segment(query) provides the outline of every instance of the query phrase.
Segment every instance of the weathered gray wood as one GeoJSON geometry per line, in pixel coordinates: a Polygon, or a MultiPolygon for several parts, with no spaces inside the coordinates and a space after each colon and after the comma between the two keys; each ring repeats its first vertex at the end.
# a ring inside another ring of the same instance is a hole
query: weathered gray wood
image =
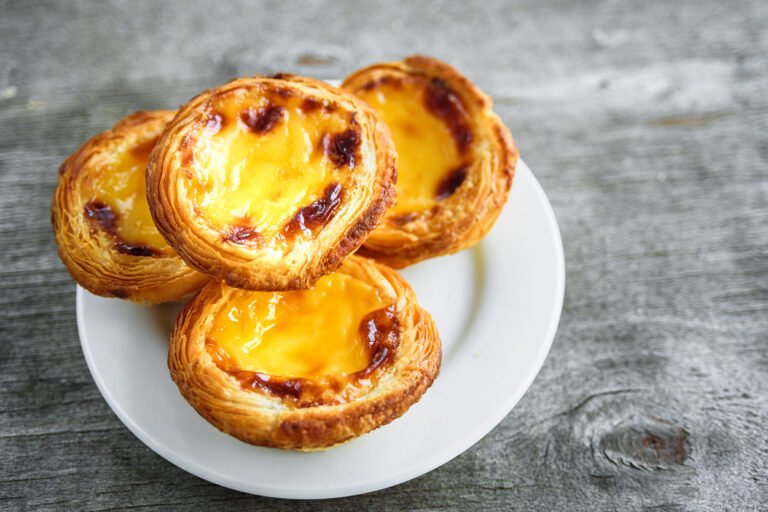
{"type": "Polygon", "coordinates": [[[390,2],[226,3],[175,1],[165,2],[0,2],[0,318],[0,509],[108,509],[130,507],[165,510],[235,506],[256,510],[399,510],[475,509],[492,510],[764,510],[768,503],[768,73],[768,3],[762,1],[588,1],[390,2]],[[364,64],[415,52],[431,53],[456,65],[496,98],[496,108],[513,130],[523,155],[548,192],[559,217],[566,250],[568,281],[561,327],[548,360],[529,393],[499,427],[464,455],[422,478],[385,491],[339,501],[296,503],[248,496],[212,485],[181,471],[149,450],[122,426],[99,395],[83,362],[76,331],[73,285],[57,258],[49,228],[49,203],[59,162],[89,137],[136,108],[175,107],[200,89],[238,75],[283,70],[337,78],[364,64]]]}

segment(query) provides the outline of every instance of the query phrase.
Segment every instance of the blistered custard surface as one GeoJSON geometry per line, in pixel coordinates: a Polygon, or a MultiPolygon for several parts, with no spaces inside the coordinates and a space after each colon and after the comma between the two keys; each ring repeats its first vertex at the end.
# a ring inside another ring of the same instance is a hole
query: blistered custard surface
{"type": "Polygon", "coordinates": [[[194,145],[194,159],[188,195],[196,211],[213,229],[220,231],[224,240],[241,244],[263,244],[275,239],[299,236],[311,237],[316,230],[330,220],[343,199],[344,185],[358,158],[360,133],[353,116],[332,103],[283,93],[279,90],[254,88],[233,91],[215,99],[206,114],[205,125],[194,145]]]}
{"type": "Polygon", "coordinates": [[[442,84],[423,77],[390,78],[371,83],[354,93],[371,106],[390,129],[398,157],[397,203],[393,210],[394,215],[421,212],[434,206],[437,202],[450,196],[466,177],[467,152],[471,137],[469,119],[459,98],[442,84]]]}
{"type": "Polygon", "coordinates": [[[128,140],[112,155],[105,160],[98,163],[99,167],[85,186],[86,203],[84,207],[84,214],[89,222],[109,232],[118,239],[116,247],[122,252],[135,255],[148,255],[169,246],[157,230],[151,216],[146,195],[146,168],[149,155],[159,137],[155,136],[136,140],[128,140]]]}
{"type": "Polygon", "coordinates": [[[209,336],[210,340],[223,350],[239,370],[292,378],[313,378],[327,376],[343,376],[363,371],[370,366],[376,355],[374,344],[383,324],[375,319],[391,304],[369,284],[345,274],[335,273],[321,278],[315,286],[308,290],[285,292],[262,292],[236,291],[216,314],[209,336]]]}

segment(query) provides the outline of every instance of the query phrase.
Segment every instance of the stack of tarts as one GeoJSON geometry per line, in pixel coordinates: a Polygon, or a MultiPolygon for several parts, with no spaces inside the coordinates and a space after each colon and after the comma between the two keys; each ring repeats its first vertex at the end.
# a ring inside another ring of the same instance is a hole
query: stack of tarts
{"type": "Polygon", "coordinates": [[[355,72],[337,88],[318,80],[286,74],[240,78],[200,94],[176,111],[136,112],[87,142],[62,164],[52,206],[52,222],[60,257],[75,280],[92,293],[147,304],[187,300],[171,333],[168,360],[170,374],[185,399],[211,424],[247,443],[288,449],[311,450],[327,448],[364,434],[399,417],[426,392],[440,371],[441,343],[431,316],[417,304],[413,291],[395,269],[477,244],[493,225],[508,196],[518,155],[508,131],[491,109],[491,100],[451,66],[427,57],[410,57],[401,62],[377,64],[355,72]]]}

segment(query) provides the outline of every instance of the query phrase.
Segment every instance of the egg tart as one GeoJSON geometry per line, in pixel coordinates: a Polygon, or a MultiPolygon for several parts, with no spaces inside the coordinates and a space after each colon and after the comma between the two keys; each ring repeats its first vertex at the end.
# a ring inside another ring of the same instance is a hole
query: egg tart
{"type": "Polygon", "coordinates": [[[451,66],[429,57],[413,56],[403,61],[377,64],[361,69],[345,79],[341,86],[369,104],[389,128],[395,145],[398,161],[397,202],[365,242],[360,252],[399,269],[428,258],[459,251],[478,242],[492,227],[508,197],[517,159],[517,152],[511,135],[498,116],[492,112],[492,100],[451,66]]]}
{"type": "Polygon", "coordinates": [[[171,375],[186,400],[215,427],[247,443],[302,451],[324,449],[359,436],[401,416],[413,404],[417,402],[436,377],[441,362],[441,343],[430,315],[417,305],[412,289],[394,270],[359,256],[350,256],[337,271],[320,278],[311,289],[279,292],[242,290],[213,280],[181,311],[171,337],[168,362],[171,375]]]}
{"type": "Polygon", "coordinates": [[[337,268],[348,254],[353,253],[377,224],[394,198],[395,156],[390,137],[374,112],[355,96],[317,80],[284,74],[268,77],[240,78],[202,93],[181,108],[152,155],[148,170],[148,192],[151,212],[161,233],[189,265],[240,288],[255,290],[280,290],[308,288],[319,278],[337,268]]]}
{"type": "Polygon", "coordinates": [[[149,155],[168,122],[174,117],[174,111],[142,111],[127,116],[109,130],[93,137],[63,163],[59,170],[59,182],[52,202],[52,222],[59,255],[73,278],[84,288],[99,296],[124,298],[143,303],[157,303],[177,300],[199,289],[209,278],[187,266],[160,234],[152,221],[146,196],[145,171],[149,155]]]}

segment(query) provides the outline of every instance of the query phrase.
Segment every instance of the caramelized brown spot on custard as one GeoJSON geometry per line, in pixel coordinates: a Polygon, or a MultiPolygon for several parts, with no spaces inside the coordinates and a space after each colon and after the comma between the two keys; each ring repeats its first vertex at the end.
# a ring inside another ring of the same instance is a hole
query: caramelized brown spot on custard
{"type": "Polygon", "coordinates": [[[133,256],[141,256],[145,257],[152,256],[159,256],[161,255],[160,251],[148,246],[129,244],[131,243],[119,240],[112,246],[120,253],[133,256]]]}
{"type": "Polygon", "coordinates": [[[205,345],[208,352],[218,367],[239,381],[241,387],[245,389],[264,392],[272,395],[291,398],[298,401],[301,397],[302,392],[308,382],[304,379],[298,378],[294,379],[268,375],[260,372],[241,370],[233,358],[219,345],[212,338],[206,338],[205,345]]]}
{"type": "Polygon", "coordinates": [[[249,108],[240,114],[240,119],[253,133],[260,134],[265,134],[272,130],[284,117],[285,110],[282,106],[268,105],[257,109],[249,108]]]}
{"type": "Polygon", "coordinates": [[[311,97],[306,97],[301,104],[301,110],[305,113],[309,113],[313,112],[317,110],[323,106],[323,102],[311,97]]]}
{"type": "Polygon", "coordinates": [[[322,108],[324,112],[330,113],[335,111],[338,107],[337,103],[330,101],[324,101],[311,97],[306,97],[302,102],[300,106],[302,112],[307,113],[311,113],[318,110],[322,108]]]}
{"type": "Polygon", "coordinates": [[[117,216],[110,206],[100,201],[90,201],[85,206],[84,211],[87,219],[90,223],[94,224],[110,233],[114,233],[116,228],[117,216]]]}
{"type": "Polygon", "coordinates": [[[298,378],[294,379],[277,377],[258,372],[246,371],[239,371],[234,376],[240,380],[242,388],[247,388],[259,390],[275,395],[283,397],[289,397],[300,400],[304,386],[305,379],[298,378]]]}
{"type": "Polygon", "coordinates": [[[448,85],[445,81],[434,77],[426,87],[424,99],[426,107],[437,117],[444,121],[449,128],[460,153],[464,153],[472,142],[473,138],[468,114],[460,98],[448,85]]]}
{"type": "Polygon", "coordinates": [[[365,91],[370,91],[382,85],[389,85],[396,89],[402,89],[402,78],[386,75],[369,81],[360,87],[360,90],[365,91]]]}
{"type": "Polygon", "coordinates": [[[389,364],[393,360],[395,352],[399,344],[399,334],[400,326],[394,305],[373,311],[364,317],[360,324],[359,331],[360,335],[367,343],[371,359],[369,365],[364,369],[356,374],[363,377],[368,375],[383,365],[389,364]]]}
{"type": "Polygon", "coordinates": [[[133,245],[122,241],[118,241],[113,246],[119,253],[135,256],[153,256],[159,254],[156,250],[152,248],[147,246],[137,245],[133,245]]]}
{"type": "Polygon", "coordinates": [[[267,78],[278,79],[278,80],[290,78],[292,75],[289,73],[282,72],[278,72],[271,75],[267,76],[267,78]]]}
{"type": "Polygon", "coordinates": [[[316,200],[310,204],[300,209],[284,226],[281,233],[286,239],[292,239],[301,233],[307,236],[311,236],[328,223],[333,218],[342,199],[342,186],[338,183],[331,183],[325,189],[322,197],[316,200]]]}
{"type": "Polygon", "coordinates": [[[254,227],[239,225],[232,225],[222,233],[222,240],[241,245],[253,245],[257,244],[263,240],[262,236],[254,227]]]}
{"type": "Polygon", "coordinates": [[[446,176],[442,179],[438,185],[435,193],[438,200],[443,200],[451,196],[464,182],[467,176],[467,169],[464,165],[448,172],[446,176]]]}
{"type": "Polygon", "coordinates": [[[345,167],[354,168],[358,152],[361,142],[360,131],[358,127],[353,127],[339,133],[333,134],[326,134],[321,141],[321,146],[324,154],[338,167],[345,167]]]}
{"type": "Polygon", "coordinates": [[[294,92],[290,89],[283,87],[276,87],[271,91],[275,94],[280,97],[284,99],[288,99],[294,95],[294,92]]]}
{"type": "Polygon", "coordinates": [[[223,116],[217,112],[211,112],[207,114],[206,123],[204,131],[206,135],[214,135],[220,131],[223,127],[225,123],[223,116]]]}
{"type": "Polygon", "coordinates": [[[362,91],[370,91],[376,88],[378,84],[378,81],[374,80],[372,80],[367,82],[358,88],[362,91]]]}
{"type": "Polygon", "coordinates": [[[117,215],[109,205],[97,200],[89,201],[85,206],[84,211],[87,221],[96,228],[100,228],[110,234],[115,240],[113,248],[123,254],[135,256],[155,256],[160,255],[160,252],[153,248],[147,246],[131,244],[122,239],[117,232],[117,215]]]}
{"type": "MultiPolygon", "coordinates": [[[[211,338],[206,338],[205,343],[206,348],[218,368],[237,379],[242,389],[261,392],[289,400],[299,407],[307,407],[322,404],[319,400],[325,390],[324,381],[317,382],[301,378],[292,378],[270,375],[259,372],[241,370],[233,358],[211,338]]],[[[340,389],[339,385],[334,382],[330,389],[340,389]]]]}

